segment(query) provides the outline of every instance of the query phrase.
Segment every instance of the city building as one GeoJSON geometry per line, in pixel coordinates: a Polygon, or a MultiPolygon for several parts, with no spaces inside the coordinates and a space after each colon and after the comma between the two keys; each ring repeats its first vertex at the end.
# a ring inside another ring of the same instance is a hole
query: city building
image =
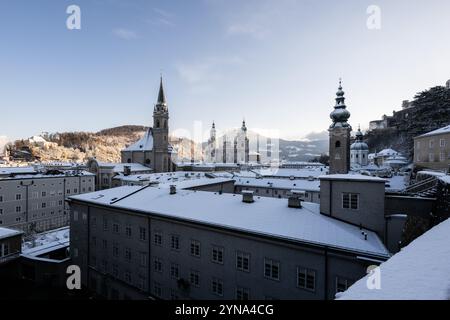
{"type": "Polygon", "coordinates": [[[114,185],[114,178],[119,175],[129,176],[130,175],[138,175],[149,174],[153,172],[152,168],[150,168],[139,163],[110,163],[100,162],[95,159],[90,159],[87,164],[87,170],[95,175],[95,190],[99,190],[112,188],[114,185]]]}
{"type": "Polygon", "coordinates": [[[6,228],[0,227],[0,275],[2,272],[2,267],[6,265],[7,263],[17,259],[20,257],[22,240],[22,236],[23,232],[17,230],[6,228]]]}
{"type": "Polygon", "coordinates": [[[7,176],[4,175],[0,177],[0,227],[5,227],[22,230],[26,232],[40,232],[68,225],[69,219],[69,208],[65,201],[66,197],[70,195],[91,192],[95,190],[95,176],[89,172],[83,171],[60,171],[54,170],[41,172],[37,171],[33,168],[1,168],[0,172],[8,172],[7,176]]]}
{"type": "Polygon", "coordinates": [[[348,121],[351,113],[346,109],[344,93],[342,89],[341,81],[340,80],[336,99],[336,103],[333,111],[330,115],[332,122],[328,130],[329,132],[329,139],[330,169],[329,167],[330,174],[345,174],[349,172],[350,168],[350,134],[352,129],[348,121]]]}
{"type": "MultiPolygon", "coordinates": [[[[365,275],[368,266],[385,261],[390,255],[377,234],[372,231],[320,213],[322,209],[318,204],[303,202],[295,191],[288,200],[254,196],[252,192],[245,192],[242,196],[217,192],[182,190],[175,188],[144,188],[135,186],[110,189],[89,194],[70,197],[71,209],[71,253],[73,262],[82,268],[82,285],[102,296],[112,299],[294,299],[333,299],[337,292],[344,291],[355,281],[365,275]]],[[[335,201],[342,199],[340,193],[335,201]]]]}
{"type": "Polygon", "coordinates": [[[363,141],[363,135],[359,127],[357,133],[356,131],[355,141],[350,147],[350,161],[352,166],[367,166],[368,164],[368,160],[369,148],[367,144],[363,141]]]}
{"type": "Polygon", "coordinates": [[[172,157],[174,153],[173,147],[169,144],[169,112],[163,87],[162,76],[161,78],[159,92],[157,102],[155,105],[153,115],[153,127],[148,129],[148,130],[141,139],[121,151],[121,158],[122,163],[138,163],[153,169],[153,172],[168,172],[177,170],[172,160],[172,157]]]}
{"type": "Polygon", "coordinates": [[[450,169],[450,125],[444,127],[427,133],[414,138],[414,165],[420,167],[443,171],[446,172],[450,169]]]}

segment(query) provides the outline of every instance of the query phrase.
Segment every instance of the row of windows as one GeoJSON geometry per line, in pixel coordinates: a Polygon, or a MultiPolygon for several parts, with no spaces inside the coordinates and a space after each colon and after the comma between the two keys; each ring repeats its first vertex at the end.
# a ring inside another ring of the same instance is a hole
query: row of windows
{"type": "MultiPolygon", "coordinates": [[[[442,161],[446,161],[449,157],[450,160],[450,153],[448,157],[446,154],[446,152],[442,151],[439,155],[439,161],[444,162],[442,161]]],[[[429,153],[428,158],[428,162],[435,162],[436,160],[435,153],[429,153]]],[[[419,162],[422,161],[421,155],[419,154],[418,153],[415,160],[419,162]]]]}
{"type": "MultiPolygon", "coordinates": [[[[30,195],[30,199],[38,199],[39,195],[43,198],[47,197],[48,193],[45,191],[40,192],[42,193],[36,192],[32,192],[30,195]]],[[[48,196],[53,197],[57,195],[62,197],[63,193],[60,189],[56,195],[56,191],[50,191],[48,196]]],[[[16,202],[17,201],[24,200],[23,194],[21,193],[17,193],[14,198],[16,202]]],[[[7,201],[5,196],[4,195],[0,195],[0,202],[2,202],[7,201]]],[[[78,189],[74,188],[72,193],[77,194],[78,193],[78,189]]],[[[72,190],[67,188],[66,193],[67,194],[71,194],[72,190]]],[[[87,189],[89,193],[90,192],[92,191],[92,187],[88,187],[87,189]]],[[[82,192],[86,192],[86,188],[82,188],[82,192]]]]}
{"type": "MultiPolygon", "coordinates": [[[[446,147],[447,143],[446,139],[439,139],[439,147],[443,148],[446,147]]],[[[435,142],[432,138],[430,141],[429,139],[428,146],[430,148],[434,148],[435,144],[435,142]]],[[[421,147],[421,141],[417,141],[417,149],[420,149],[421,147]]]]}

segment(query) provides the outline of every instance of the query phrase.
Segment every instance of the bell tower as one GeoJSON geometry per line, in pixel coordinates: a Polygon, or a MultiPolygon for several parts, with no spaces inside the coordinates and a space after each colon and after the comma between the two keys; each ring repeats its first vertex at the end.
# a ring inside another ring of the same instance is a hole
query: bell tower
{"type": "Polygon", "coordinates": [[[352,129],[349,123],[347,122],[350,116],[350,112],[346,109],[344,93],[340,79],[338,91],[336,94],[336,103],[333,112],[331,112],[330,117],[332,119],[332,123],[329,128],[329,149],[330,163],[329,174],[347,174],[350,169],[350,134],[352,129]]]}
{"type": "Polygon", "coordinates": [[[162,76],[161,75],[160,85],[157,103],[155,105],[153,115],[153,154],[154,158],[153,165],[154,172],[166,172],[170,171],[171,167],[171,160],[169,156],[169,123],[169,115],[168,108],[164,92],[162,76]]]}

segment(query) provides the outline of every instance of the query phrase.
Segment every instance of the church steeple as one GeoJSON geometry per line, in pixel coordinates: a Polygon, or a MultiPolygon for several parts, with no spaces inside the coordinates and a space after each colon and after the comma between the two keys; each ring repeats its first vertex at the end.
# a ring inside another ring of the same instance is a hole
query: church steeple
{"type": "Polygon", "coordinates": [[[166,105],[166,100],[164,92],[163,83],[162,75],[161,74],[160,81],[160,87],[158,97],[157,104],[166,105]]]}
{"type": "Polygon", "coordinates": [[[345,100],[344,94],[345,94],[342,87],[342,81],[340,78],[339,83],[339,85],[338,90],[336,94],[336,103],[334,107],[334,111],[330,114],[330,118],[331,118],[333,122],[330,127],[330,129],[334,128],[335,127],[341,127],[345,128],[350,126],[347,121],[350,117],[350,112],[346,109],[345,100]]]}

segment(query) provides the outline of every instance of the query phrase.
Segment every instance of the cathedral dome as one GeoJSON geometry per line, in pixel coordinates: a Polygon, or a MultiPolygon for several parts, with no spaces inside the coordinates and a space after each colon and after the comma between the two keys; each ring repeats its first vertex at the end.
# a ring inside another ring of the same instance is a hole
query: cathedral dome
{"type": "Polygon", "coordinates": [[[358,130],[355,135],[356,139],[356,141],[350,146],[350,150],[359,151],[368,151],[369,149],[368,145],[363,141],[363,134],[360,129],[359,127],[358,130]]]}

